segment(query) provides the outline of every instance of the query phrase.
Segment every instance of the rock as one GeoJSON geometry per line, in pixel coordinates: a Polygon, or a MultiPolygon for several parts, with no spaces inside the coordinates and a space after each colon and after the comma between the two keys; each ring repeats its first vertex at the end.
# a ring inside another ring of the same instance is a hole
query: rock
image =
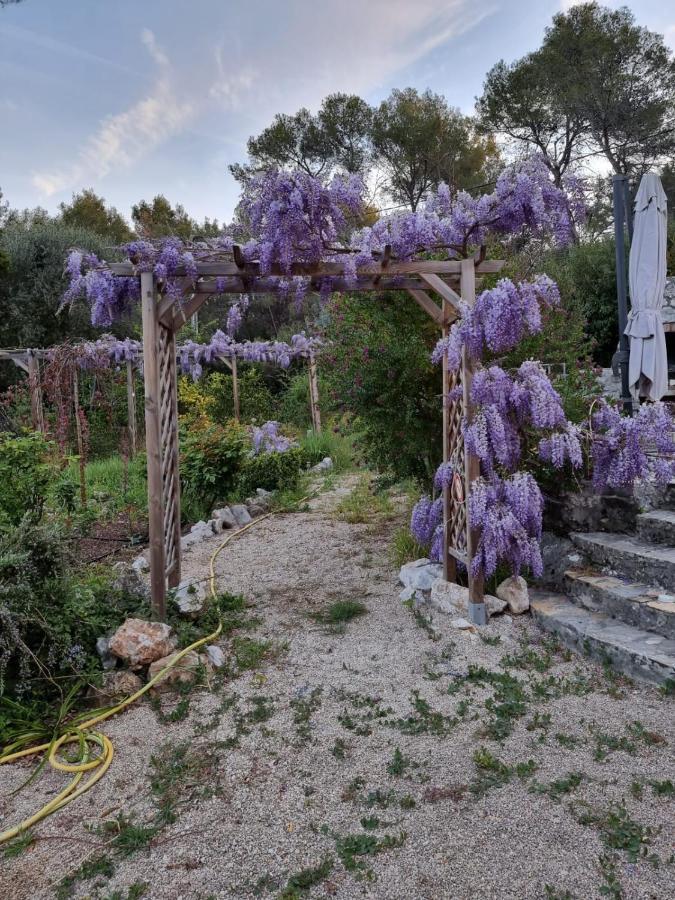
{"type": "Polygon", "coordinates": [[[249,513],[252,518],[256,518],[265,513],[268,509],[267,505],[256,500],[247,501],[246,505],[249,513]]]}
{"type": "MultiPolygon", "coordinates": [[[[468,588],[451,582],[447,582],[439,578],[432,584],[429,602],[432,607],[449,614],[468,613],[468,603],[469,599],[468,588]]],[[[505,601],[488,594],[484,598],[488,615],[492,616],[503,612],[507,605],[505,601]]]]}
{"type": "Polygon", "coordinates": [[[245,505],[241,504],[237,504],[230,507],[230,510],[235,521],[236,527],[240,528],[250,523],[252,520],[251,516],[245,505]]]}
{"type": "Polygon", "coordinates": [[[191,527],[190,532],[181,538],[181,547],[185,549],[212,537],[213,533],[211,525],[204,521],[200,521],[191,527]]]}
{"type": "MultiPolygon", "coordinates": [[[[202,664],[196,651],[188,651],[152,688],[156,691],[164,691],[176,685],[194,682],[197,676],[197,672],[202,664]]],[[[176,654],[171,654],[156,660],[149,666],[148,675],[149,681],[157,675],[175,658],[176,654]]]]}
{"type": "MultiPolygon", "coordinates": [[[[149,595],[149,589],[145,581],[141,578],[140,565],[137,569],[125,562],[116,562],[112,567],[112,571],[116,574],[112,583],[112,588],[118,590],[139,600],[145,600],[149,595]]],[[[144,558],[140,557],[139,558],[145,563],[144,558]]]]}
{"type": "Polygon", "coordinates": [[[127,662],[132,669],[138,669],[172,653],[175,649],[177,641],[170,627],[166,623],[150,622],[135,618],[129,618],[120,626],[110,639],[110,651],[119,658],[127,662]]]}
{"type": "Polygon", "coordinates": [[[222,649],[217,645],[207,645],[205,649],[206,656],[213,667],[217,669],[221,668],[225,665],[226,661],[225,655],[222,649]]]}
{"type": "Polygon", "coordinates": [[[326,457],[317,464],[311,468],[311,471],[319,473],[325,472],[333,468],[333,463],[331,457],[326,457]]]}
{"type": "Polygon", "coordinates": [[[222,508],[213,510],[212,515],[212,521],[216,521],[219,525],[218,530],[221,531],[230,528],[235,527],[236,523],[235,519],[229,507],[226,506],[222,508]]]}
{"type": "Polygon", "coordinates": [[[565,572],[569,569],[583,564],[583,558],[569,539],[556,535],[548,531],[544,531],[540,544],[543,566],[543,574],[540,580],[543,584],[558,590],[562,590],[565,572]]]}
{"type": "Polygon", "coordinates": [[[474,631],[476,626],[475,626],[465,618],[459,617],[458,618],[452,619],[450,624],[456,629],[463,630],[474,631]]]}
{"type": "Polygon", "coordinates": [[[262,488],[257,488],[256,493],[257,497],[264,501],[272,500],[271,499],[273,495],[273,492],[267,490],[262,488]]]}
{"type": "Polygon", "coordinates": [[[110,652],[110,641],[106,636],[101,636],[96,641],[96,650],[101,662],[104,671],[109,671],[115,668],[117,664],[117,657],[110,652]]]}
{"type": "Polygon", "coordinates": [[[131,568],[139,575],[146,574],[150,572],[150,567],[148,562],[143,555],[139,555],[139,556],[135,558],[131,564],[131,568]]]}
{"type": "Polygon", "coordinates": [[[118,702],[135,693],[142,688],[143,684],[139,676],[128,670],[120,670],[112,672],[106,672],[103,676],[102,686],[93,689],[91,695],[99,705],[110,705],[118,702]]]}
{"type": "Polygon", "coordinates": [[[434,581],[441,576],[443,570],[440,564],[430,562],[427,558],[423,558],[412,562],[404,564],[401,568],[399,574],[399,580],[405,587],[409,587],[418,590],[430,590],[434,581]]]}
{"type": "Polygon", "coordinates": [[[525,579],[520,576],[510,576],[500,583],[496,590],[497,597],[508,605],[509,611],[516,616],[529,610],[530,606],[528,587],[525,579]]]}
{"type": "Polygon", "coordinates": [[[206,598],[206,589],[204,583],[200,582],[194,582],[189,579],[183,579],[176,588],[172,598],[176,604],[181,615],[190,618],[195,618],[204,610],[206,598]]]}

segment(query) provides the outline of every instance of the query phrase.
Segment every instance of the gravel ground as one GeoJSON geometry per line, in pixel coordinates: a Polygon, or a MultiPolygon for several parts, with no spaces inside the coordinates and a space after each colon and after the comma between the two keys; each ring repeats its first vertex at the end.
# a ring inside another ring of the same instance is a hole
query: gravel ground
{"type": "MultiPolygon", "coordinates": [[[[99,786],[37,828],[35,842],[10,859],[0,857],[0,896],[18,900],[59,896],[166,900],[218,898],[378,898],[382,900],[502,898],[672,898],[674,861],[673,800],[675,726],[671,701],[651,688],[624,684],[592,663],[568,655],[545,638],[529,619],[496,619],[479,635],[454,630],[445,616],[422,621],[397,599],[400,588],[388,551],[396,516],[356,525],[339,520],[332,508],[355,484],[351,477],[310,504],[309,510],[269,518],[229,545],[218,558],[219,588],[246,596],[260,622],[244,636],[269,643],[265,658],[251,668],[189,694],[187,715],[172,722],[144,702],[104,726],[117,751],[112,767],[99,786]],[[330,629],[310,617],[337,600],[361,600],[369,610],[340,629],[330,629]],[[62,882],[84,863],[93,877],[62,882]]],[[[42,805],[64,782],[51,772],[16,795],[9,793],[26,779],[28,767],[0,767],[0,815],[10,824],[42,805]]],[[[185,576],[203,577],[216,539],[186,553],[185,576]]]]}

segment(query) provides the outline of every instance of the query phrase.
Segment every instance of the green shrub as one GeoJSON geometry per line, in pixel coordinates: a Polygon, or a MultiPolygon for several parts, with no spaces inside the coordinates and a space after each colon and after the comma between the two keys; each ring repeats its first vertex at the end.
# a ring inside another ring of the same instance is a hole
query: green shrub
{"type": "MultiPolygon", "coordinates": [[[[260,423],[275,418],[274,410],[276,406],[275,398],[269,389],[259,369],[240,365],[238,375],[240,414],[241,421],[247,423],[260,423]]],[[[234,417],[234,408],[232,376],[226,373],[214,372],[209,375],[204,385],[208,415],[217,423],[224,424],[234,417]]]]}
{"type": "Polygon", "coordinates": [[[330,429],[326,428],[321,432],[308,431],[300,442],[305,453],[309,465],[315,465],[326,457],[330,457],[333,463],[332,471],[339,472],[349,468],[353,461],[352,435],[343,435],[330,429]]]}
{"type": "Polygon", "coordinates": [[[36,522],[40,518],[49,482],[53,472],[53,467],[49,460],[50,445],[41,434],[36,432],[17,437],[9,434],[0,434],[0,483],[2,487],[0,491],[0,527],[17,525],[28,512],[36,522]]]}
{"type": "MultiPolygon", "coordinates": [[[[290,424],[298,428],[305,429],[311,426],[311,416],[309,396],[309,382],[308,373],[306,369],[289,377],[288,383],[281,397],[281,405],[277,417],[282,421],[290,424]]],[[[321,386],[318,393],[321,399],[321,386]]]]}
{"type": "Polygon", "coordinates": [[[239,494],[244,497],[253,494],[257,487],[270,491],[277,490],[292,490],[297,486],[300,474],[306,468],[308,461],[307,455],[301,447],[293,447],[284,452],[265,452],[246,459],[242,467],[237,486],[239,494]]]}
{"type": "Polygon", "coordinates": [[[181,477],[188,502],[192,499],[206,511],[218,501],[226,499],[234,490],[248,445],[247,431],[233,422],[222,425],[201,421],[196,421],[181,430],[181,477]]]}

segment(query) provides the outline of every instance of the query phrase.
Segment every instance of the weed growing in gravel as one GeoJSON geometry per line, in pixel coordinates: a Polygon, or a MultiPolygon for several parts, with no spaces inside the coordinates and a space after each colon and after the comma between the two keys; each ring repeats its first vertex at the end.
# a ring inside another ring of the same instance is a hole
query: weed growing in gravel
{"type": "Polygon", "coordinates": [[[545,900],[574,900],[573,894],[566,890],[559,891],[551,885],[545,884],[544,888],[545,892],[544,896],[545,900]]]}
{"type": "Polygon", "coordinates": [[[290,701],[290,705],[294,712],[293,719],[299,744],[306,744],[310,741],[311,735],[311,718],[314,712],[320,708],[322,701],[321,697],[322,693],[322,687],[317,687],[312,690],[309,696],[296,698],[290,701]]]}
{"type": "Polygon", "coordinates": [[[141,897],[145,896],[149,888],[149,883],[147,882],[137,881],[130,885],[126,893],[120,890],[115,891],[100,898],[100,900],[140,900],[141,897]]]}
{"type": "Polygon", "coordinates": [[[17,857],[25,850],[33,844],[35,840],[33,833],[30,831],[25,831],[12,840],[4,844],[2,851],[3,858],[9,859],[17,857]]]}
{"type": "Polygon", "coordinates": [[[480,630],[478,635],[480,639],[485,645],[492,646],[497,646],[501,644],[501,637],[498,635],[488,636],[490,635],[484,635],[480,630]]]}
{"type": "Polygon", "coordinates": [[[232,650],[237,672],[241,672],[258,668],[261,663],[272,649],[272,643],[268,641],[256,640],[240,636],[236,636],[233,640],[232,645],[232,650]]]}
{"type": "Polygon", "coordinates": [[[655,780],[650,780],[649,782],[655,796],[669,798],[675,796],[675,786],[672,780],[666,779],[661,781],[655,780]]]}
{"type": "Polygon", "coordinates": [[[418,691],[413,691],[411,701],[415,714],[410,715],[403,719],[399,718],[388,723],[392,727],[407,735],[432,734],[438,736],[444,736],[450,733],[458,723],[458,719],[433,710],[428,702],[420,696],[418,691]]]}
{"type": "Polygon", "coordinates": [[[560,801],[561,797],[575,790],[581,783],[585,776],[579,772],[572,772],[565,776],[554,780],[548,784],[544,784],[536,781],[532,782],[529,790],[533,793],[538,793],[545,794],[552,800],[556,802],[560,801]]]}
{"type": "Polygon", "coordinates": [[[429,639],[435,642],[440,639],[440,635],[433,626],[430,619],[420,610],[414,606],[413,600],[409,600],[404,603],[412,612],[414,622],[416,626],[423,630],[429,639]]]}
{"type": "Polygon", "coordinates": [[[335,512],[336,518],[350,524],[372,523],[389,519],[394,515],[395,510],[389,496],[383,492],[372,493],[368,479],[362,479],[347,496],[342,499],[336,508],[335,512]]]}
{"type": "Polygon", "coordinates": [[[397,529],[393,534],[390,547],[390,558],[394,568],[399,569],[403,565],[408,562],[416,560],[426,556],[426,550],[416,542],[410,531],[408,524],[397,529]]]}
{"type": "Polygon", "coordinates": [[[609,849],[624,851],[630,862],[637,862],[641,857],[655,864],[659,862],[658,856],[649,853],[649,846],[653,838],[659,833],[661,829],[642,825],[632,819],[624,803],[613,803],[606,809],[597,809],[582,801],[569,807],[579,824],[596,827],[603,842],[609,849]]]}
{"type": "Polygon", "coordinates": [[[344,728],[360,736],[366,736],[372,734],[372,727],[370,723],[379,720],[386,719],[394,710],[390,707],[383,707],[380,703],[380,699],[341,689],[336,692],[337,700],[348,701],[356,712],[351,713],[344,709],[337,719],[344,728]]]}
{"type": "Polygon", "coordinates": [[[337,759],[342,760],[346,759],[349,748],[349,745],[344,740],[340,738],[336,738],[334,745],[331,749],[332,755],[337,759]]]}
{"type": "Polygon", "coordinates": [[[521,779],[529,778],[537,769],[536,763],[531,759],[526,762],[519,763],[514,766],[509,766],[500,760],[485,748],[481,747],[476,750],[473,755],[473,760],[476,767],[476,774],[469,786],[469,790],[477,799],[483,796],[491,789],[501,787],[508,783],[514,775],[521,779]]]}
{"type": "Polygon", "coordinates": [[[56,887],[55,892],[56,900],[69,900],[72,896],[77,883],[100,877],[109,878],[114,874],[114,862],[108,854],[99,854],[85,860],[76,870],[63,878],[56,887]]]}
{"type": "Polygon", "coordinates": [[[446,800],[450,800],[454,802],[460,802],[465,796],[469,789],[467,785],[459,784],[453,784],[445,786],[434,786],[427,788],[423,796],[424,801],[431,804],[446,800]]]}
{"type": "Polygon", "coordinates": [[[503,668],[519,668],[527,671],[532,670],[543,673],[549,670],[553,662],[552,653],[546,649],[541,653],[526,644],[521,644],[520,652],[516,654],[507,654],[502,657],[500,663],[503,668]]]}
{"type": "Polygon", "coordinates": [[[345,632],[347,624],[354,619],[368,613],[368,608],[363,602],[354,600],[338,600],[329,605],[325,610],[315,613],[311,616],[316,622],[325,626],[327,632],[333,634],[341,634],[345,632]]]}
{"type": "Polygon", "coordinates": [[[326,879],[331,872],[334,866],[334,858],[331,856],[326,856],[318,866],[305,868],[289,876],[286,887],[279,896],[279,900],[299,900],[307,894],[311,888],[319,884],[326,879]]]}
{"type": "Polygon", "coordinates": [[[217,778],[219,745],[214,743],[195,745],[187,741],[179,744],[166,743],[150,760],[152,771],[150,786],[157,808],[156,821],[162,825],[173,823],[178,818],[178,806],[186,800],[197,796],[202,798],[215,795],[219,789],[217,778]]]}
{"type": "Polygon", "coordinates": [[[670,677],[665,680],[659,687],[659,692],[662,697],[675,697],[675,677],[670,677]]]}
{"type": "Polygon", "coordinates": [[[603,883],[599,889],[600,894],[613,900],[623,900],[623,894],[622,887],[617,874],[617,868],[614,856],[609,854],[603,854],[598,861],[598,866],[603,879],[603,883]]]}
{"type": "Polygon", "coordinates": [[[516,720],[524,716],[527,711],[527,703],[528,695],[521,681],[509,674],[490,671],[483,667],[470,666],[467,682],[481,685],[488,684],[494,688],[494,696],[485,700],[485,707],[489,714],[489,719],[482,729],[481,734],[494,740],[503,740],[513,732],[516,720]]]}
{"type": "Polygon", "coordinates": [[[409,768],[418,768],[419,764],[410,757],[403,754],[400,749],[396,747],[391,760],[387,766],[387,771],[389,775],[396,777],[402,776],[409,768]]]}
{"type": "Polygon", "coordinates": [[[407,839],[407,833],[402,831],[397,836],[387,835],[381,839],[370,833],[358,833],[342,835],[333,831],[326,825],[322,825],[320,831],[325,835],[331,836],[335,842],[336,851],[343,865],[348,871],[369,879],[373,878],[372,870],[367,870],[365,863],[360,857],[370,857],[389,850],[401,847],[407,839]]]}
{"type": "Polygon", "coordinates": [[[571,734],[561,732],[557,732],[554,736],[558,744],[565,749],[575,749],[581,741],[581,739],[571,734]]]}

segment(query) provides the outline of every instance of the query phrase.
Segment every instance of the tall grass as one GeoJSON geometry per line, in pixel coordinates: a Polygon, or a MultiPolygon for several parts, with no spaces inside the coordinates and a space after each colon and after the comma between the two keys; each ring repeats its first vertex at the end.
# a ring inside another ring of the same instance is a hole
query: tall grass
{"type": "Polygon", "coordinates": [[[304,449],[313,465],[319,462],[326,457],[331,457],[333,464],[333,471],[340,472],[352,468],[354,464],[353,436],[336,433],[328,428],[319,433],[309,430],[300,440],[301,447],[304,449]]]}

